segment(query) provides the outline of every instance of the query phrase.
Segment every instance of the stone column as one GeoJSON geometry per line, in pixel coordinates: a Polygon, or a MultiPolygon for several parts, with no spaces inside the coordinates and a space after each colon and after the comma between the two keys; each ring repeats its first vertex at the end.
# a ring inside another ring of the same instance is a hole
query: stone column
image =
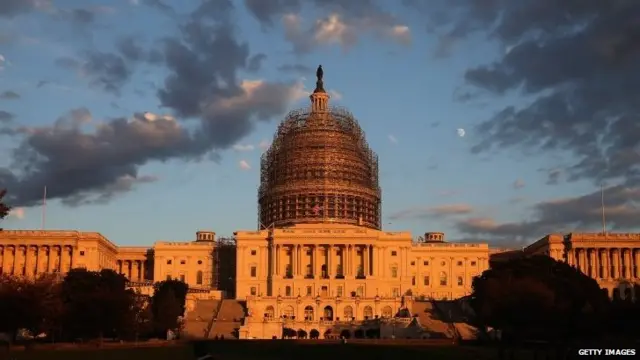
{"type": "Polygon", "coordinates": [[[4,264],[5,258],[4,254],[5,246],[0,246],[0,274],[4,274],[4,264]]]}
{"type": "Polygon", "coordinates": [[[327,249],[327,274],[329,278],[332,278],[334,273],[333,268],[334,263],[333,256],[333,246],[328,244],[327,249]]]}
{"type": "Polygon", "coordinates": [[[279,244],[278,246],[276,243],[275,248],[275,271],[274,269],[275,275],[279,276],[280,274],[280,253],[281,249],[279,244]]]}
{"type": "Polygon", "coordinates": [[[37,253],[37,247],[35,246],[27,245],[25,251],[25,275],[28,277],[34,277],[37,272],[35,269],[35,266],[37,258],[36,259],[37,253]],[[34,255],[34,248],[36,252],[34,255]]]}
{"type": "Polygon", "coordinates": [[[316,243],[313,247],[312,263],[312,269],[314,278],[317,279],[320,277],[321,273],[320,265],[321,263],[320,258],[320,254],[319,247],[316,243]]]}
{"type": "Polygon", "coordinates": [[[620,278],[620,262],[619,249],[612,249],[612,256],[613,268],[612,279],[616,279],[620,278]]]}
{"type": "MultiPolygon", "coordinates": [[[[638,249],[636,249],[634,253],[634,257],[635,273],[635,277],[636,279],[640,279],[640,250],[638,249]]],[[[640,294],[636,295],[640,297],[640,294]]]]}
{"type": "Polygon", "coordinates": [[[146,272],[145,260],[141,260],[143,261],[140,261],[140,275],[141,281],[145,281],[146,280],[146,276],[145,272],[146,272]]]}
{"type": "Polygon", "coordinates": [[[140,269],[139,260],[133,260],[132,269],[133,274],[132,274],[134,281],[139,282],[140,280],[140,269]]]}
{"type": "Polygon", "coordinates": [[[634,277],[632,276],[633,268],[631,258],[631,253],[632,249],[630,248],[625,250],[623,255],[625,263],[626,269],[624,276],[624,277],[628,279],[632,279],[634,277]]]}
{"type": "Polygon", "coordinates": [[[297,245],[293,245],[291,249],[291,259],[292,269],[292,273],[295,277],[298,273],[298,269],[297,271],[298,265],[298,247],[297,245]]]}
{"type": "Polygon", "coordinates": [[[381,248],[380,254],[381,260],[381,267],[380,276],[385,278],[388,276],[387,269],[387,256],[388,252],[386,248],[382,247],[381,248]]]}
{"type": "Polygon", "coordinates": [[[570,249],[572,250],[568,250],[568,261],[569,265],[574,266],[576,265],[575,258],[575,249],[570,249]]]}
{"type": "Polygon", "coordinates": [[[62,246],[61,249],[60,273],[64,273],[68,272],[68,265],[70,260],[68,247],[66,246],[62,246]]]}

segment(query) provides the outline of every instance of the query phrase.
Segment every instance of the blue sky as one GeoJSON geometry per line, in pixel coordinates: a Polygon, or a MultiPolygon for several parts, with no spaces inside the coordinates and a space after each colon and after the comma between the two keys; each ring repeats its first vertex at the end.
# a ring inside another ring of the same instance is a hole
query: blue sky
{"type": "MultiPolygon", "coordinates": [[[[427,231],[445,231],[449,240],[488,241],[497,245],[530,242],[552,231],[599,231],[599,184],[606,181],[607,197],[611,192],[611,226],[621,231],[634,229],[636,187],[629,172],[618,172],[611,163],[617,153],[601,154],[607,165],[601,174],[588,173],[583,166],[588,155],[558,124],[567,124],[566,119],[537,111],[538,101],[563,93],[562,80],[537,81],[554,66],[516,66],[514,53],[528,49],[524,31],[508,38],[499,23],[487,21],[472,4],[467,15],[445,2],[433,1],[433,9],[414,2],[368,1],[331,1],[323,5],[313,1],[275,2],[231,1],[229,7],[200,5],[200,1],[117,0],[11,1],[0,7],[0,150],[0,188],[8,187],[13,212],[2,224],[5,229],[36,229],[41,227],[43,186],[47,186],[46,228],[97,231],[121,245],[148,245],[159,240],[192,240],[197,229],[216,231],[220,236],[256,227],[260,155],[287,111],[308,106],[308,92],[314,88],[316,66],[322,63],[332,105],[347,106],[358,119],[379,159],[385,229],[411,231],[416,237],[427,231]],[[459,24],[480,24],[478,28],[462,30],[459,24]]],[[[567,125],[579,133],[602,125],[598,119],[567,125]]],[[[566,107],[578,112],[585,106],[582,97],[566,107]]],[[[528,59],[550,59],[538,48],[528,59]]],[[[541,24],[521,20],[533,30],[541,24]]],[[[584,81],[593,75],[578,74],[584,81]]]]}

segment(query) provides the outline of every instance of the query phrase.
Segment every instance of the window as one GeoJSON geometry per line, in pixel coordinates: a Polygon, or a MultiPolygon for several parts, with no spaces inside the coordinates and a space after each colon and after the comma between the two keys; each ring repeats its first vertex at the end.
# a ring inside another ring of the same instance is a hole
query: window
{"type": "Polygon", "coordinates": [[[476,266],[476,261],[471,261],[470,265],[472,266],[476,266]]]}
{"type": "Polygon", "coordinates": [[[392,251],[391,254],[391,256],[397,256],[397,252],[396,251],[392,251]]]}
{"type": "Polygon", "coordinates": [[[311,286],[307,286],[306,289],[306,295],[308,296],[312,296],[312,288],[311,286]]]}
{"type": "Polygon", "coordinates": [[[251,250],[251,255],[254,256],[257,254],[256,250],[251,250]]]}
{"type": "Polygon", "coordinates": [[[250,293],[253,297],[254,296],[257,294],[257,290],[256,287],[251,287],[250,289],[250,293]]]}
{"type": "Polygon", "coordinates": [[[356,290],[357,297],[358,296],[363,296],[364,290],[365,289],[361,286],[359,286],[356,290]]]}
{"type": "Polygon", "coordinates": [[[314,317],[314,312],[313,307],[309,306],[306,306],[304,310],[304,316],[305,320],[307,320],[312,321],[314,317]]]}
{"type": "Polygon", "coordinates": [[[273,306],[268,306],[265,310],[265,317],[268,319],[273,319],[275,315],[275,310],[273,306]]]}
{"type": "Polygon", "coordinates": [[[413,287],[414,286],[416,285],[416,280],[415,276],[412,276],[411,282],[413,287]]]}
{"type": "Polygon", "coordinates": [[[463,264],[463,262],[462,261],[458,261],[457,264],[457,266],[462,266],[463,264]]]}
{"type": "Polygon", "coordinates": [[[79,254],[80,252],[80,256],[84,256],[85,255],[85,251],[80,251],[79,254]]]}
{"type": "Polygon", "coordinates": [[[458,286],[463,286],[463,278],[462,276],[458,276],[457,278],[457,282],[458,286]]]}
{"type": "Polygon", "coordinates": [[[397,278],[398,276],[398,270],[397,266],[392,266],[391,269],[391,274],[392,278],[397,278]]]}
{"type": "Polygon", "coordinates": [[[172,263],[172,261],[170,258],[169,261],[168,259],[166,263],[169,265],[173,264],[172,263]]]}
{"type": "Polygon", "coordinates": [[[373,318],[373,310],[371,306],[365,306],[363,311],[363,315],[365,319],[369,319],[373,318]]]}
{"type": "Polygon", "coordinates": [[[167,282],[168,281],[171,280],[171,276],[169,273],[166,277],[167,282]]]}
{"type": "Polygon", "coordinates": [[[321,295],[324,297],[328,296],[328,287],[326,286],[322,286],[321,289],[321,295]]]}
{"type": "Polygon", "coordinates": [[[415,266],[415,261],[411,261],[410,265],[411,263],[411,266],[415,266]]]}
{"type": "Polygon", "coordinates": [[[183,274],[180,275],[180,280],[181,282],[185,282],[185,275],[183,274]]]}
{"type": "Polygon", "coordinates": [[[429,286],[430,284],[430,280],[429,276],[424,276],[423,281],[424,286],[429,286]]]}
{"type": "Polygon", "coordinates": [[[350,305],[346,305],[343,312],[343,315],[345,319],[350,320],[352,317],[353,319],[353,309],[350,305]]]}
{"type": "Polygon", "coordinates": [[[250,271],[250,276],[252,277],[256,277],[257,275],[257,268],[255,266],[251,266],[250,271]]]}
{"type": "Polygon", "coordinates": [[[423,261],[423,265],[426,266],[430,265],[429,264],[429,261],[423,261]]]}
{"type": "Polygon", "coordinates": [[[196,281],[197,285],[202,285],[203,281],[203,273],[202,271],[198,271],[197,273],[197,277],[196,281]]]}
{"type": "Polygon", "coordinates": [[[343,296],[343,288],[342,286],[338,286],[337,289],[337,296],[341,296],[339,297],[343,296]]]}
{"type": "Polygon", "coordinates": [[[203,264],[202,263],[202,260],[198,260],[197,263],[199,265],[203,264]]]}
{"type": "Polygon", "coordinates": [[[400,292],[399,288],[393,288],[392,291],[392,296],[394,297],[398,297],[400,296],[400,292]]]}
{"type": "Polygon", "coordinates": [[[186,264],[186,260],[181,260],[180,263],[181,265],[185,265],[186,264]]]}
{"type": "Polygon", "coordinates": [[[440,286],[447,286],[447,276],[446,272],[441,272],[440,275],[440,286]]]}
{"type": "Polygon", "coordinates": [[[289,297],[292,296],[292,288],[290,286],[286,286],[285,289],[285,296],[289,297]]]}

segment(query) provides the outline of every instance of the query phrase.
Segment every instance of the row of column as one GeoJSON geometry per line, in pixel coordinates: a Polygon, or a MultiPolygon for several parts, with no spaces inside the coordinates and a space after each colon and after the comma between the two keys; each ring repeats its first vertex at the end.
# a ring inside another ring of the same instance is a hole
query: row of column
{"type": "Polygon", "coordinates": [[[118,272],[126,277],[131,281],[138,281],[143,282],[146,278],[146,260],[117,260],[117,266],[118,272]]]}
{"type": "Polygon", "coordinates": [[[37,245],[5,245],[0,247],[0,273],[12,275],[33,277],[43,273],[52,273],[54,272],[65,273],[75,266],[75,252],[72,246],[56,245],[49,246],[37,245]]]}
{"type": "Polygon", "coordinates": [[[612,279],[635,279],[640,278],[640,249],[618,248],[575,248],[568,251],[567,258],[568,263],[593,278],[612,279]]]}
{"type": "Polygon", "coordinates": [[[315,276],[325,276],[330,278],[340,275],[347,277],[380,276],[379,261],[381,257],[380,248],[370,245],[284,245],[276,244],[271,246],[269,264],[269,274],[276,276],[291,276],[296,277],[315,276]]]}

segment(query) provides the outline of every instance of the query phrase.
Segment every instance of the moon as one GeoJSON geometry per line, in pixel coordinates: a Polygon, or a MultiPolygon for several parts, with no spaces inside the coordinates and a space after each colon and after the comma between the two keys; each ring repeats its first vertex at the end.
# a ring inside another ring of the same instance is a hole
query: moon
{"type": "Polygon", "coordinates": [[[462,128],[458,128],[457,131],[458,136],[460,137],[464,137],[466,133],[466,131],[462,128]]]}

